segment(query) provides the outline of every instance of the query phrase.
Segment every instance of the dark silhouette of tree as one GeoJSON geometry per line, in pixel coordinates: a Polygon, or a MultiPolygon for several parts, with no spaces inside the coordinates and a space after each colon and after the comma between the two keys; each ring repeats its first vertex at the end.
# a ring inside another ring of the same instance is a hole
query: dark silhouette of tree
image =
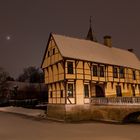
{"type": "Polygon", "coordinates": [[[43,72],[40,68],[32,66],[29,67],[24,69],[22,74],[18,77],[18,81],[23,82],[38,83],[43,83],[44,81],[44,76],[43,72]]]}
{"type": "Polygon", "coordinates": [[[15,81],[15,79],[13,77],[9,76],[5,79],[8,81],[15,81]]]}
{"type": "Polygon", "coordinates": [[[5,95],[4,94],[6,90],[8,87],[7,78],[9,75],[4,69],[0,67],[0,95],[1,97],[5,95]]]}

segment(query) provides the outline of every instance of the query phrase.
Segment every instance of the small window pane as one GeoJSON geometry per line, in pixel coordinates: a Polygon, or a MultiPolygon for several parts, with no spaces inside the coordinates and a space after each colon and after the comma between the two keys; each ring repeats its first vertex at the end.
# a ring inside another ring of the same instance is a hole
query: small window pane
{"type": "Polygon", "coordinates": [[[97,65],[93,65],[93,76],[97,76],[97,65]]]}
{"type": "Polygon", "coordinates": [[[68,97],[73,97],[73,84],[68,84],[68,97]]]}
{"type": "Polygon", "coordinates": [[[104,77],[104,66],[100,66],[100,77],[104,77]]]}
{"type": "Polygon", "coordinates": [[[117,67],[113,67],[113,76],[114,78],[118,78],[118,71],[117,67]]]}
{"type": "Polygon", "coordinates": [[[121,87],[120,85],[117,85],[116,88],[117,97],[122,96],[122,92],[121,87]]]}
{"type": "Polygon", "coordinates": [[[89,96],[89,86],[88,85],[84,85],[84,96],[88,98],[89,96]]]}
{"type": "Polygon", "coordinates": [[[50,57],[50,51],[48,51],[48,57],[50,57]]]}
{"type": "Polygon", "coordinates": [[[53,56],[55,53],[55,48],[53,48],[53,56]]]}
{"type": "Polygon", "coordinates": [[[73,74],[73,62],[67,62],[68,70],[68,74],[73,74]]]}
{"type": "Polygon", "coordinates": [[[60,93],[60,97],[63,98],[63,90],[61,90],[60,93]]]}
{"type": "Polygon", "coordinates": [[[133,72],[133,80],[136,80],[136,73],[134,69],[133,72]]]}
{"type": "Polygon", "coordinates": [[[52,91],[50,91],[50,98],[54,97],[53,96],[52,91]]]}
{"type": "Polygon", "coordinates": [[[124,68],[122,67],[120,67],[120,78],[124,78],[124,68]]]}

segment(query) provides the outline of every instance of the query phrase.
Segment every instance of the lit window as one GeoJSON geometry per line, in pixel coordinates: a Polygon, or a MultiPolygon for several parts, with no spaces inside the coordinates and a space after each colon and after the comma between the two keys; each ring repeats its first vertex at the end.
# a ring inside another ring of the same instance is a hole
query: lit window
{"type": "Polygon", "coordinates": [[[67,62],[68,74],[73,74],[73,62],[67,62]]]}
{"type": "Polygon", "coordinates": [[[118,68],[117,67],[113,67],[113,76],[114,78],[118,78],[118,68]]]}
{"type": "Polygon", "coordinates": [[[100,66],[100,77],[104,77],[104,66],[100,66]]]}
{"type": "Polygon", "coordinates": [[[125,75],[124,68],[123,67],[120,67],[120,78],[124,78],[124,73],[125,75]]]}
{"type": "Polygon", "coordinates": [[[93,76],[97,76],[97,65],[93,65],[93,76]]]}
{"type": "Polygon", "coordinates": [[[89,87],[86,83],[84,86],[84,95],[87,99],[89,96],[89,87]]]}
{"type": "Polygon", "coordinates": [[[68,97],[73,97],[73,84],[68,84],[68,97]]]}

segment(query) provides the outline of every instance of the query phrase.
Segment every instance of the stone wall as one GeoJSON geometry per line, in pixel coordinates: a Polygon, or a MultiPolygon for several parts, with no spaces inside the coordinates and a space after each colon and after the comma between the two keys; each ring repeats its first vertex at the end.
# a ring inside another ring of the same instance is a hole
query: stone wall
{"type": "Polygon", "coordinates": [[[83,121],[90,120],[91,119],[90,106],[89,104],[85,105],[65,105],[66,113],[66,121],[70,122],[73,121],[71,122],[76,121],[83,121]]]}
{"type": "Polygon", "coordinates": [[[48,104],[47,107],[47,118],[57,120],[64,121],[65,120],[65,116],[66,112],[65,114],[66,109],[65,111],[65,105],[53,104],[48,104]]]}
{"type": "Polygon", "coordinates": [[[47,114],[48,118],[50,118],[52,119],[70,122],[83,121],[104,121],[111,122],[122,123],[126,117],[130,114],[131,114],[135,112],[139,112],[140,115],[140,106],[135,106],[131,105],[125,106],[126,105],[121,106],[117,105],[118,106],[105,105],[107,106],[99,105],[92,105],[88,104],[82,105],[57,105],[59,104],[53,105],[49,104],[48,107],[47,114]]]}

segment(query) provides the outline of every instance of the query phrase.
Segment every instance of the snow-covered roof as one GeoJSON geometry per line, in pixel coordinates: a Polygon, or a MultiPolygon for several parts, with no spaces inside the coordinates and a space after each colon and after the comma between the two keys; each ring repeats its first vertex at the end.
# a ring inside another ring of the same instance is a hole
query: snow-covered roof
{"type": "Polygon", "coordinates": [[[87,40],[74,38],[70,37],[62,36],[63,35],[52,34],[53,37],[57,45],[62,56],[65,57],[77,59],[90,61],[100,63],[115,65],[121,66],[128,67],[136,69],[140,69],[140,62],[136,55],[134,53],[130,52],[127,50],[111,47],[111,48],[106,46],[102,44],[87,40]]]}

